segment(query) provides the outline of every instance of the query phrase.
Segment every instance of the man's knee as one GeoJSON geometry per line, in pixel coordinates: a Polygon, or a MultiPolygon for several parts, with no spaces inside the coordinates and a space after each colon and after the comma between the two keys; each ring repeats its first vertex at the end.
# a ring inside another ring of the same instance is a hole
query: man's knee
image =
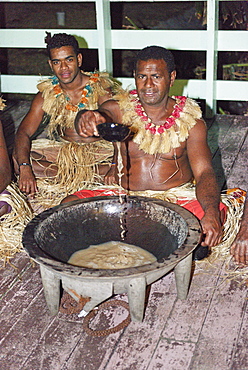
{"type": "Polygon", "coordinates": [[[66,197],[61,201],[61,205],[62,204],[72,201],[80,199],[80,198],[74,195],[70,195],[66,197]]]}

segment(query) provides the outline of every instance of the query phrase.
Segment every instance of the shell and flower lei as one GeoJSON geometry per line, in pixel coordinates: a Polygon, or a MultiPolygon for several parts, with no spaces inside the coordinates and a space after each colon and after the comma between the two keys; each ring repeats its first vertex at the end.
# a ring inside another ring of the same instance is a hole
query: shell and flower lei
{"type": "Polygon", "coordinates": [[[169,153],[172,149],[177,148],[188,138],[190,129],[196,124],[196,120],[201,118],[202,116],[201,110],[198,104],[193,100],[184,96],[172,96],[175,102],[172,114],[170,115],[162,125],[155,125],[147,115],[140,101],[136,90],[131,90],[125,94],[119,95],[116,99],[123,113],[122,120],[123,120],[123,124],[128,125],[134,134],[133,139],[134,142],[139,145],[139,149],[144,151],[146,153],[153,155],[157,153],[169,153]]]}
{"type": "Polygon", "coordinates": [[[95,83],[95,82],[99,81],[99,76],[97,73],[93,73],[90,77],[89,81],[85,86],[82,91],[82,96],[79,103],[75,105],[70,102],[70,98],[66,95],[65,94],[60,85],[59,82],[58,78],[56,76],[52,76],[51,79],[53,87],[53,91],[55,95],[56,98],[64,94],[66,101],[65,109],[71,111],[77,112],[77,111],[85,108],[88,104],[90,95],[92,94],[92,90],[91,83],[95,83]]]}

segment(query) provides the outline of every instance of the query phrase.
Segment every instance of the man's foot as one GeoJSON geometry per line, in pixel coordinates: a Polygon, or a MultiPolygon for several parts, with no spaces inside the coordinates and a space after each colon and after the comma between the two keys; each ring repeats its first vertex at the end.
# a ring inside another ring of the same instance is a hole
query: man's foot
{"type": "Polygon", "coordinates": [[[11,212],[12,208],[8,203],[1,201],[0,204],[0,217],[2,217],[2,216],[11,212]]]}
{"type": "MultiPolygon", "coordinates": [[[[0,201],[0,217],[1,217],[6,214],[10,213],[12,211],[12,207],[10,205],[7,201],[7,198],[5,202],[5,200],[0,201]]],[[[1,192],[3,193],[0,193],[0,195],[4,195],[5,194],[10,196],[10,192],[6,189],[1,192]]]]}
{"type": "Polygon", "coordinates": [[[205,258],[209,255],[209,247],[207,246],[203,246],[199,245],[193,252],[192,260],[193,259],[195,261],[199,261],[205,258]]]}

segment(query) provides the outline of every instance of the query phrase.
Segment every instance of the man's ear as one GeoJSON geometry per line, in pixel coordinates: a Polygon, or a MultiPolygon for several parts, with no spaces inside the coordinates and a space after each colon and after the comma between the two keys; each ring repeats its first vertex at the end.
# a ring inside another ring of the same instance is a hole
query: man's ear
{"type": "Polygon", "coordinates": [[[136,76],[136,72],[137,71],[133,70],[133,75],[134,79],[136,76]]]}
{"type": "Polygon", "coordinates": [[[77,56],[78,64],[79,68],[80,67],[82,66],[83,58],[82,54],[80,52],[77,56]]]}
{"type": "Polygon", "coordinates": [[[176,78],[176,70],[175,70],[171,72],[170,78],[171,82],[170,83],[170,87],[172,87],[176,78]]]}

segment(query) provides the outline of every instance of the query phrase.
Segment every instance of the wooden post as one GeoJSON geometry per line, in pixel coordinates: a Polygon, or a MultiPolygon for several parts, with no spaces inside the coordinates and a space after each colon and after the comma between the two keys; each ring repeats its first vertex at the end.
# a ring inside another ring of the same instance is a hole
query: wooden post
{"type": "Polygon", "coordinates": [[[217,48],[218,26],[218,14],[219,0],[207,0],[207,40],[206,63],[206,117],[210,118],[211,117],[216,114],[216,90],[217,68],[217,48]]]}
{"type": "Polygon", "coordinates": [[[110,0],[95,0],[96,10],[97,27],[98,35],[98,40],[99,44],[98,49],[99,57],[98,55],[99,61],[99,71],[106,71],[111,74],[113,73],[112,51],[111,32],[111,23],[110,4],[110,0]]]}

